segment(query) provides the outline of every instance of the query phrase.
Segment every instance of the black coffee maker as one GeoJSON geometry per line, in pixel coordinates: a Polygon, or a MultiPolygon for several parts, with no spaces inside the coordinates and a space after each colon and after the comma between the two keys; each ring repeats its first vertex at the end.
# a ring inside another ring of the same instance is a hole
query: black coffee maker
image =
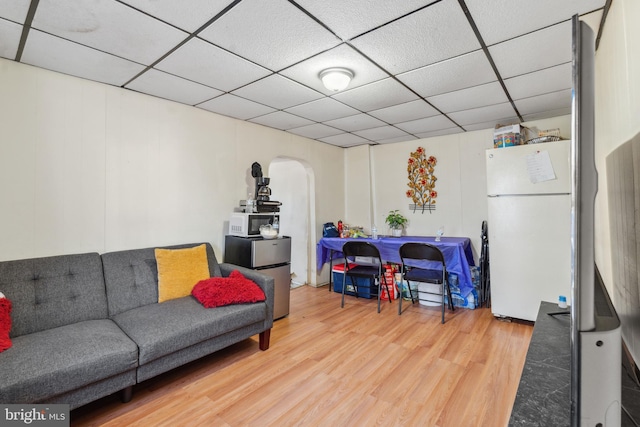
{"type": "Polygon", "coordinates": [[[256,210],[258,213],[279,212],[279,206],[281,206],[281,202],[270,200],[271,194],[271,189],[269,188],[270,178],[262,176],[262,169],[260,164],[256,162],[252,163],[251,173],[255,180],[255,192],[254,197],[256,201],[256,210]]]}
{"type": "Polygon", "coordinates": [[[261,201],[269,201],[271,194],[271,190],[268,186],[269,182],[270,182],[270,178],[266,177],[260,177],[256,179],[256,200],[261,201]]]}

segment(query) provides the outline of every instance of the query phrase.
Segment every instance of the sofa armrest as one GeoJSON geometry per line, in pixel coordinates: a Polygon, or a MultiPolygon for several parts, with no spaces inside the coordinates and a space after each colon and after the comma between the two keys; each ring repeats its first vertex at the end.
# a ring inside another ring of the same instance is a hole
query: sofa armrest
{"type": "Polygon", "coordinates": [[[248,279],[252,280],[254,282],[262,289],[266,296],[267,314],[265,329],[272,327],[273,323],[274,295],[274,278],[268,275],[259,272],[259,270],[255,270],[229,263],[220,263],[220,267],[223,277],[228,277],[233,270],[237,270],[248,279]]]}

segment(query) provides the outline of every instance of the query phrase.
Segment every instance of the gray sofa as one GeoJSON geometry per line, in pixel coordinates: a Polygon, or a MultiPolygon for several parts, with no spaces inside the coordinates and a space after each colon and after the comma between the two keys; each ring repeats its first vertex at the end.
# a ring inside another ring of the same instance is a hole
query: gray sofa
{"type": "MultiPolygon", "coordinates": [[[[157,304],[157,271],[154,248],[121,251],[102,254],[92,253],[0,262],[0,289],[13,303],[11,337],[13,346],[0,354],[0,403],[67,403],[72,409],[121,390],[123,402],[130,400],[133,385],[228,346],[258,334],[260,350],[268,349],[273,317],[274,287],[273,278],[242,267],[218,262],[210,245],[206,244],[211,276],[227,276],[235,269],[258,284],[266,294],[266,302],[242,304],[206,309],[192,295],[157,304]]],[[[185,248],[200,244],[188,244],[165,248],[185,248]]]]}

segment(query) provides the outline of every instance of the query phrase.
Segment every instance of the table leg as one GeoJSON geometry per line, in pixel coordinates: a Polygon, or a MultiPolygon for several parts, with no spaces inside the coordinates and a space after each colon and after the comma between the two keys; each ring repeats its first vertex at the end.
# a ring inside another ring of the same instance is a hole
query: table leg
{"type": "Polygon", "coordinates": [[[332,274],[333,256],[333,249],[330,249],[330,271],[329,288],[330,293],[332,289],[332,274]]]}

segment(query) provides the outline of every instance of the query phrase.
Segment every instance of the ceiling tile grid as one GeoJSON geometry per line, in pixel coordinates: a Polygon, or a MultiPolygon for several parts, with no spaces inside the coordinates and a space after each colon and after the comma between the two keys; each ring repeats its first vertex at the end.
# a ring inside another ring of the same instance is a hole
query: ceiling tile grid
{"type": "Polygon", "coordinates": [[[194,0],[187,3],[168,0],[39,0],[0,0],[0,57],[131,90],[281,130],[337,146],[348,147],[363,144],[385,144],[488,128],[502,124],[570,114],[571,98],[571,16],[579,13],[596,31],[605,17],[602,11],[606,0],[407,0],[399,3],[380,0],[323,0],[194,0]],[[339,66],[353,71],[353,79],[344,91],[332,92],[324,87],[319,78],[321,70],[339,66]]]}

